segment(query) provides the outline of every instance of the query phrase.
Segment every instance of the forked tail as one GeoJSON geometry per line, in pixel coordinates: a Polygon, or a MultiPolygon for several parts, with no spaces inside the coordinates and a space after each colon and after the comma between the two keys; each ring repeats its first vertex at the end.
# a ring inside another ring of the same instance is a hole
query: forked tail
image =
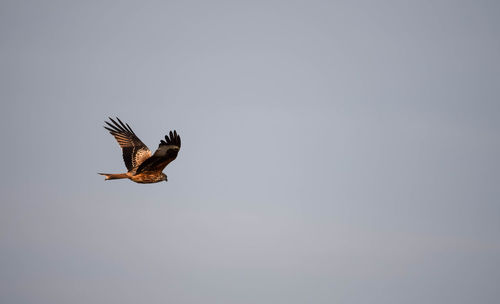
{"type": "Polygon", "coordinates": [[[105,180],[121,179],[128,178],[127,174],[125,173],[115,174],[101,173],[97,173],[105,176],[105,180]]]}

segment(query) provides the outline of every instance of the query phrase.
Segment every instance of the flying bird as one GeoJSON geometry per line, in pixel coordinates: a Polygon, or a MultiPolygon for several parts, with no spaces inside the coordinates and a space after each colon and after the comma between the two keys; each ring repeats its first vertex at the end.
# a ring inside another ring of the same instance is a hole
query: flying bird
{"type": "Polygon", "coordinates": [[[116,121],[109,117],[111,123],[106,121],[107,126],[104,126],[115,138],[122,149],[123,158],[128,171],[127,173],[112,174],[104,173],[97,173],[105,176],[105,180],[122,179],[127,178],[137,183],[155,183],[163,181],[167,182],[167,177],[162,171],[169,163],[176,159],[181,146],[181,139],[175,130],[170,132],[165,136],[165,140],[161,140],[158,148],[153,155],[148,147],[139,139],[127,123],[123,123],[117,116],[116,121]]]}

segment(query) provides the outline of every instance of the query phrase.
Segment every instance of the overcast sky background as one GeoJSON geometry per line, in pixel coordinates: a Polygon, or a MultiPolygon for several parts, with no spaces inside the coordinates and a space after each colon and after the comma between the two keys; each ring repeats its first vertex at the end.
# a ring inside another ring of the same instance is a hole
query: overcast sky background
{"type": "Polygon", "coordinates": [[[496,1],[1,1],[0,8],[0,118],[2,173],[0,177],[0,303],[491,303],[500,299],[500,3],[496,1]],[[165,169],[169,182],[143,186],[126,180],[105,182],[96,172],[119,173],[125,170],[118,144],[102,127],[107,116],[117,116],[129,123],[139,137],[153,150],[168,131],[176,128],[183,140],[177,160],[165,169]]]}

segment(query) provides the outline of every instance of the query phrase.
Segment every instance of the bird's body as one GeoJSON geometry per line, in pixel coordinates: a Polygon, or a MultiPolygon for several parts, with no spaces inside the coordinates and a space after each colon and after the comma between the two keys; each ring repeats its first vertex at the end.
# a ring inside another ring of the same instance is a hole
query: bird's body
{"type": "Polygon", "coordinates": [[[122,179],[127,178],[137,183],[155,183],[163,181],[167,181],[167,176],[162,172],[165,167],[176,158],[181,145],[181,141],[180,137],[174,129],[174,132],[170,131],[169,135],[165,136],[165,140],[161,140],[160,145],[153,155],[146,145],[137,137],[128,124],[124,124],[121,120],[117,118],[118,122],[110,118],[112,123],[106,122],[109,127],[104,127],[114,136],[122,149],[124,162],[128,170],[127,173],[112,174],[104,173],[98,173],[105,176],[105,180],[122,179]]]}

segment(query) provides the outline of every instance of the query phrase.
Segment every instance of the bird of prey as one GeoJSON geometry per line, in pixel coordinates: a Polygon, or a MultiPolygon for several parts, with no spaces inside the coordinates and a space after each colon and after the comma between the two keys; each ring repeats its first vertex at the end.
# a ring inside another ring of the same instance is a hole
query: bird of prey
{"type": "Polygon", "coordinates": [[[123,158],[128,171],[127,173],[112,174],[104,173],[97,173],[105,176],[105,180],[122,179],[127,178],[137,183],[155,183],[163,181],[167,182],[167,176],[162,172],[165,167],[176,158],[181,146],[181,139],[175,130],[170,132],[165,136],[165,140],[161,140],[158,148],[153,155],[148,148],[135,134],[128,124],[124,123],[117,117],[118,122],[109,117],[112,123],[105,121],[107,125],[103,127],[111,133],[115,138],[122,149],[123,158]]]}

